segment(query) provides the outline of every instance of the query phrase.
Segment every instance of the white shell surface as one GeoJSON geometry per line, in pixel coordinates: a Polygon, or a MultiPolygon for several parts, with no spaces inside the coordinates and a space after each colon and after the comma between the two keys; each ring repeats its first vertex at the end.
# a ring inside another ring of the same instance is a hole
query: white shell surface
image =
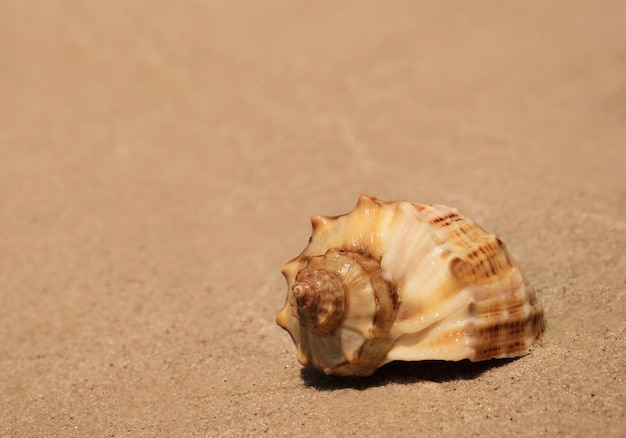
{"type": "MultiPolygon", "coordinates": [[[[305,365],[312,365],[330,374],[370,374],[376,367],[359,368],[351,365],[362,359],[353,351],[343,359],[325,356],[339,354],[337,348],[315,348],[331,341],[331,337],[351,339],[339,327],[320,342],[304,332],[293,309],[292,289],[298,272],[307,268],[309,258],[323,255],[332,249],[360,254],[377,261],[382,275],[397,296],[392,299],[396,305],[384,335],[386,339],[380,346],[388,350],[375,359],[377,367],[394,360],[483,360],[498,357],[512,357],[526,354],[544,329],[543,311],[521,269],[500,239],[487,233],[450,207],[402,202],[385,202],[364,194],[351,214],[335,217],[313,217],[313,233],[309,243],[302,253],[283,268],[289,289],[285,307],[277,314],[277,323],[290,333],[298,349],[298,360],[305,365]]],[[[372,322],[363,317],[363,333],[367,333],[372,322]]]]}

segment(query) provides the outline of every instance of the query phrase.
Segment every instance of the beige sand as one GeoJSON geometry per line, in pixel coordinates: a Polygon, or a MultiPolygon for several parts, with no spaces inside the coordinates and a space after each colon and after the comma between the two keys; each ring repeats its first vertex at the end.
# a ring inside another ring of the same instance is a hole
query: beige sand
{"type": "Polygon", "coordinates": [[[624,436],[626,429],[626,6],[623,1],[449,2],[130,1],[6,0],[0,8],[0,436],[16,437],[77,436],[506,436],[624,436]],[[482,363],[391,364],[367,380],[328,378],[298,365],[290,338],[273,323],[287,291],[279,269],[307,244],[310,215],[347,213],[363,191],[384,198],[449,204],[504,239],[525,267],[545,307],[549,328],[532,354],[519,360],[482,363]]]}

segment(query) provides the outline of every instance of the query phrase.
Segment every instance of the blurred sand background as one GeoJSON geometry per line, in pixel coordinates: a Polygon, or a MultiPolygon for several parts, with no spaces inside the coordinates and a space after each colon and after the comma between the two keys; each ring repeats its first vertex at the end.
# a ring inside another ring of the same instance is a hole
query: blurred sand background
{"type": "Polygon", "coordinates": [[[0,10],[0,437],[238,436],[625,436],[626,427],[626,3],[622,1],[344,1],[130,1],[4,0],[0,10]],[[368,379],[337,379],[298,366],[292,341],[273,321],[287,294],[280,268],[306,246],[312,215],[346,213],[363,192],[383,198],[449,204],[502,238],[525,267],[547,312],[547,333],[530,355],[513,362],[390,364],[368,379]]]}

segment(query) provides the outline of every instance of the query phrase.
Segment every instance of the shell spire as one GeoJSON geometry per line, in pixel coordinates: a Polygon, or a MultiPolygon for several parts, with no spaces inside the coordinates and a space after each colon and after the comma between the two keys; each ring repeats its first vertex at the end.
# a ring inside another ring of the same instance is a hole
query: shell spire
{"type": "Polygon", "coordinates": [[[288,331],[297,347],[297,359],[304,365],[311,365],[329,374],[346,375],[368,375],[384,364],[394,360],[483,360],[499,357],[513,357],[526,354],[544,330],[543,310],[520,267],[502,241],[448,207],[398,201],[388,202],[363,194],[352,212],[342,216],[312,218],[313,232],[308,245],[302,253],[284,266],[283,272],[288,284],[288,295],[284,307],[276,316],[277,324],[288,331]]]}

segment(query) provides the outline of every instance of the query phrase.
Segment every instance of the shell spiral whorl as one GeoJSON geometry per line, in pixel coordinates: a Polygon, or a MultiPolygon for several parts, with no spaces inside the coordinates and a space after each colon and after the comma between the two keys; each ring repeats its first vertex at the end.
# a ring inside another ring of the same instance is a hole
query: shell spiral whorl
{"type": "Polygon", "coordinates": [[[290,304],[277,317],[277,322],[288,330],[298,345],[298,359],[304,364],[310,364],[328,373],[344,375],[357,374],[370,374],[378,367],[389,347],[388,331],[397,311],[397,296],[395,291],[384,278],[378,262],[363,254],[343,250],[329,249],[324,255],[307,258],[303,266],[298,268],[289,298],[290,304]],[[297,328],[291,316],[297,319],[297,328]],[[324,350],[324,354],[317,353],[324,350]]]}
{"type": "Polygon", "coordinates": [[[343,319],[346,305],[346,294],[340,277],[331,271],[317,269],[319,270],[301,270],[292,289],[293,291],[299,324],[303,327],[320,334],[328,333],[337,327],[343,319]]]}

